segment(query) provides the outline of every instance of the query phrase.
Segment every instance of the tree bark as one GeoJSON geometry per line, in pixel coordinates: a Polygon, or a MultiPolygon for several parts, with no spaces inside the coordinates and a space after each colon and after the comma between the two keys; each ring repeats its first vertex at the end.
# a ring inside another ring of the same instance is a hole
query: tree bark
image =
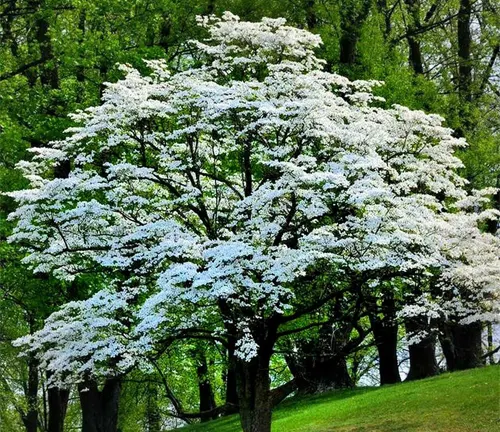
{"type": "Polygon", "coordinates": [[[235,350],[235,342],[234,338],[230,337],[228,338],[227,363],[227,370],[225,379],[226,385],[226,398],[225,396],[226,405],[236,407],[237,409],[238,403],[237,386],[235,369],[236,365],[235,350]]]}
{"type": "Polygon", "coordinates": [[[371,0],[363,0],[359,2],[348,1],[343,4],[341,10],[340,62],[346,68],[348,68],[354,65],[357,59],[357,46],[360,36],[362,27],[369,14],[371,6],[371,0]]]}
{"type": "Polygon", "coordinates": [[[64,422],[67,410],[70,390],[58,388],[49,388],[47,392],[48,406],[49,413],[48,414],[48,432],[64,432],[64,422]]]}
{"type": "Polygon", "coordinates": [[[472,79],[471,50],[472,39],[470,25],[473,0],[460,0],[460,4],[457,27],[458,56],[459,66],[459,70],[458,85],[459,93],[462,99],[468,102],[472,101],[472,91],[471,93],[472,79]]]}
{"type": "Polygon", "coordinates": [[[345,356],[341,353],[329,352],[329,353],[300,350],[299,356],[291,356],[287,357],[287,363],[296,383],[297,393],[301,395],[319,393],[335,389],[346,388],[352,388],[354,384],[348,372],[345,356]]]}
{"type": "Polygon", "coordinates": [[[4,11],[5,17],[2,23],[2,28],[3,32],[1,39],[2,44],[8,45],[10,49],[11,53],[14,58],[17,58],[19,51],[19,47],[16,35],[13,34],[12,27],[14,23],[14,19],[17,6],[16,0],[9,0],[6,7],[4,11]]]}
{"type": "MultiPolygon", "coordinates": [[[[370,313],[370,321],[379,357],[379,372],[381,385],[397,383],[401,382],[401,378],[399,372],[399,366],[397,354],[398,332],[398,326],[396,318],[396,307],[393,295],[385,295],[382,301],[382,310],[383,318],[380,318],[378,313],[370,313]]],[[[378,312],[378,310],[373,311],[378,312]]]]}
{"type": "Polygon", "coordinates": [[[405,0],[410,17],[408,18],[412,21],[408,24],[407,36],[406,38],[408,43],[409,51],[409,63],[415,74],[420,75],[424,73],[423,60],[421,50],[420,41],[413,35],[416,31],[420,30],[421,26],[420,17],[420,5],[419,0],[405,0]]]}
{"type": "Polygon", "coordinates": [[[240,418],[242,428],[244,432],[271,432],[271,426],[272,410],[270,392],[270,379],[269,372],[270,352],[260,347],[258,356],[248,361],[237,359],[236,364],[236,371],[240,418]]]}
{"type": "Polygon", "coordinates": [[[35,40],[38,44],[38,50],[42,64],[40,68],[40,82],[44,85],[46,85],[53,89],[57,89],[60,87],[59,78],[59,72],[55,60],[52,43],[49,30],[49,23],[42,10],[42,2],[38,0],[30,0],[29,5],[35,12],[35,20],[33,28],[29,30],[34,32],[32,37],[30,39],[35,40]]]}
{"type": "MultiPolygon", "coordinates": [[[[433,376],[437,375],[439,372],[439,368],[437,364],[435,353],[435,337],[433,334],[429,334],[418,343],[409,346],[410,366],[409,372],[406,380],[411,381],[433,376]]],[[[414,318],[408,320],[406,323],[406,329],[408,333],[412,333],[422,331],[426,331],[428,328],[424,318],[414,318]]]]}
{"type": "Polygon", "coordinates": [[[392,23],[391,19],[394,8],[389,9],[387,2],[387,0],[377,0],[377,7],[379,11],[384,17],[384,28],[383,32],[384,36],[384,40],[388,40],[392,30],[392,23]]]}
{"type": "MultiPolygon", "coordinates": [[[[205,412],[213,410],[217,407],[216,406],[213,390],[208,375],[208,366],[206,357],[204,352],[200,351],[197,354],[198,359],[197,374],[198,378],[199,398],[200,401],[199,406],[200,412],[205,412]]],[[[217,417],[214,416],[210,417],[202,417],[201,420],[202,422],[210,420],[217,417]]]]}
{"type": "Polygon", "coordinates": [[[82,411],[82,432],[117,432],[119,400],[121,385],[121,381],[119,377],[106,380],[103,389],[99,390],[97,383],[93,379],[79,385],[80,402],[82,411]]]}
{"type": "Polygon", "coordinates": [[[306,21],[307,27],[310,31],[316,28],[318,24],[318,18],[315,9],[315,0],[305,0],[304,8],[306,16],[306,21]]]}
{"type": "Polygon", "coordinates": [[[494,351],[493,340],[493,327],[491,322],[487,324],[487,347],[489,355],[487,356],[490,365],[494,365],[495,364],[493,351],[494,351]]]}
{"type": "Polygon", "coordinates": [[[468,325],[464,325],[452,323],[445,323],[441,328],[440,342],[446,359],[447,367],[448,371],[463,370],[478,367],[483,364],[482,355],[482,327],[481,323],[473,323],[468,325]]]}
{"type": "MultiPolygon", "coordinates": [[[[251,334],[256,344],[257,353],[250,359],[243,359],[235,355],[234,361],[240,420],[243,432],[271,432],[272,400],[270,386],[270,361],[277,338],[278,323],[271,319],[255,322],[251,327],[251,334]]],[[[238,338],[248,337],[249,336],[238,331],[238,338]]]]}
{"type": "Polygon", "coordinates": [[[38,400],[38,385],[39,381],[38,366],[38,362],[34,356],[30,354],[28,358],[28,379],[26,391],[27,405],[27,411],[23,418],[23,422],[27,432],[37,432],[38,422],[38,408],[37,404],[38,400]]]}
{"type": "Polygon", "coordinates": [[[207,4],[206,11],[205,15],[210,15],[214,14],[216,5],[216,0],[208,0],[207,4]]]}
{"type": "Polygon", "coordinates": [[[408,37],[409,53],[409,62],[415,74],[420,75],[424,73],[422,56],[421,52],[420,43],[419,41],[412,37],[408,37]]]}

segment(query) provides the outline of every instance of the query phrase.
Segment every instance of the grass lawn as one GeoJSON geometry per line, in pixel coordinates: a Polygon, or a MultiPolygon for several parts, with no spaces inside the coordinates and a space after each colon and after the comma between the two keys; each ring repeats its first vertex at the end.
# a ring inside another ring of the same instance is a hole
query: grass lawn
{"type": "MultiPolygon", "coordinates": [[[[414,382],[393,385],[380,388],[362,388],[353,390],[333,392],[317,396],[300,398],[292,398],[282,403],[276,410],[273,416],[273,432],[451,432],[500,432],[500,366],[491,366],[463,372],[447,373],[437,377],[414,382]]],[[[241,432],[237,415],[210,422],[183,428],[181,432],[241,432]]]]}

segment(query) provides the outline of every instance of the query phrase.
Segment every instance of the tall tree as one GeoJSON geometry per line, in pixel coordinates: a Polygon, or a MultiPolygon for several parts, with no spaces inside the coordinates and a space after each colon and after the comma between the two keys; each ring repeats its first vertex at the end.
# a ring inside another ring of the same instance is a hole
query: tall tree
{"type": "MultiPolygon", "coordinates": [[[[285,25],[283,20],[264,19],[256,23],[243,22],[227,12],[222,19],[201,18],[210,38],[194,44],[200,65],[171,75],[162,62],[148,62],[154,76],[145,78],[135,69],[124,67],[126,78],[108,86],[102,105],[74,116],[83,124],[52,148],[37,149],[32,163],[23,163],[33,188],[11,194],[21,205],[12,217],[20,220],[11,239],[24,244],[34,271],[50,271],[62,279],[85,278],[89,270],[100,276],[93,281],[99,291],[85,301],[68,303],[48,319],[44,329],[23,340],[53,374],[53,383],[101,377],[108,383],[137,365],[136,353],[146,353],[169,340],[196,338],[213,340],[219,334],[236,336],[234,367],[243,431],[270,431],[272,403],[270,361],[277,339],[304,329],[288,327],[297,319],[318,311],[334,298],[358,290],[360,284],[374,278],[374,274],[426,273],[429,267],[443,263],[437,227],[447,226],[447,208],[466,195],[455,169],[461,164],[452,154],[454,146],[464,144],[441,125],[441,118],[399,107],[385,110],[370,105],[379,100],[370,94],[371,82],[354,82],[320,70],[322,62],[313,55],[320,37],[285,25]],[[67,179],[47,177],[46,167],[69,159],[72,172],[67,179]]],[[[87,402],[98,403],[115,400],[117,384],[108,400],[92,391],[87,402]]]]}

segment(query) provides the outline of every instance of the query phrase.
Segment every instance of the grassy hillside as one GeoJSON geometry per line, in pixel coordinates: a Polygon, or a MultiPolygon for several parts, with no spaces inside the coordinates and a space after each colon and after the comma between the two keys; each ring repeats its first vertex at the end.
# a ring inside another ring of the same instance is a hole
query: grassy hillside
{"type": "MultiPolygon", "coordinates": [[[[306,398],[294,398],[283,403],[276,411],[273,418],[273,432],[446,432],[500,432],[500,366],[492,366],[469,371],[452,373],[420,381],[376,388],[366,388],[337,392],[306,398]]],[[[182,429],[183,432],[241,432],[237,416],[233,416],[208,423],[196,425],[182,429]]]]}

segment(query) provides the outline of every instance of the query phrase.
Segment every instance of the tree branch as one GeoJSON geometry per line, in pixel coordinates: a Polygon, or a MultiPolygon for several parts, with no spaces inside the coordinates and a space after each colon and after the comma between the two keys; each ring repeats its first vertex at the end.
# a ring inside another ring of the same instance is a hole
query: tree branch
{"type": "Polygon", "coordinates": [[[6,80],[14,77],[25,72],[29,69],[36,66],[43,64],[46,60],[47,59],[38,59],[23,65],[12,71],[0,75],[0,81],[6,80]]]}

